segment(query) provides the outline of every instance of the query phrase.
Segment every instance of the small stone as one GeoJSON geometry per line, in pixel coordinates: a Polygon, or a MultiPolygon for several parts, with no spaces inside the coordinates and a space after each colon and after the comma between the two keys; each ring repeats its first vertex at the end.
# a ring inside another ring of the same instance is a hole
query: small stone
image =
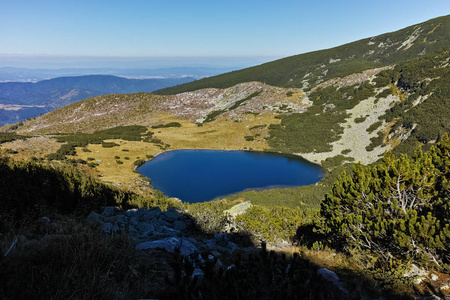
{"type": "Polygon", "coordinates": [[[199,268],[195,268],[192,274],[191,278],[194,279],[196,277],[203,278],[204,274],[203,270],[202,270],[199,268]]]}
{"type": "Polygon", "coordinates": [[[434,282],[435,281],[439,279],[439,276],[433,273],[432,275],[431,273],[431,278],[434,282]]]}
{"type": "Polygon", "coordinates": [[[197,261],[201,263],[201,264],[205,264],[203,263],[205,262],[202,256],[201,255],[200,253],[197,258],[197,261]]]}
{"type": "Polygon", "coordinates": [[[223,265],[221,261],[219,260],[221,259],[217,259],[217,260],[214,266],[214,269],[217,273],[222,267],[223,269],[223,265]]]}
{"type": "Polygon", "coordinates": [[[236,268],[235,264],[233,264],[227,267],[227,271],[234,269],[236,269],[236,268]]]}
{"type": "Polygon", "coordinates": [[[125,213],[126,215],[130,217],[134,215],[138,210],[134,208],[135,209],[128,209],[125,213]]]}
{"type": "Polygon", "coordinates": [[[449,285],[445,284],[446,285],[442,285],[439,289],[441,291],[448,291],[450,289],[449,285]]]}

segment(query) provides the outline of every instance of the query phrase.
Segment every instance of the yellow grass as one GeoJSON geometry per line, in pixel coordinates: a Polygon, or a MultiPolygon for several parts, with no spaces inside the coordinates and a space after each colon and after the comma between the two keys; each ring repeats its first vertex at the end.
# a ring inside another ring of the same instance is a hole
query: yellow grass
{"type": "Polygon", "coordinates": [[[8,149],[13,150],[19,152],[13,155],[14,159],[24,160],[28,160],[32,157],[42,158],[49,154],[56,152],[60,148],[61,144],[50,138],[42,136],[32,137],[28,139],[24,140],[17,140],[10,142],[1,144],[0,149],[8,149]]]}
{"type": "Polygon", "coordinates": [[[182,128],[164,128],[155,130],[155,137],[171,145],[171,149],[210,149],[233,150],[242,150],[246,149],[261,150],[268,149],[267,141],[263,138],[268,135],[268,131],[267,127],[260,132],[257,132],[261,135],[253,141],[246,141],[244,137],[256,134],[249,129],[256,125],[280,123],[278,119],[275,119],[273,115],[259,115],[257,116],[250,114],[244,116],[240,122],[228,121],[224,118],[211,122],[206,123],[201,126],[197,125],[191,121],[183,120],[178,120],[174,118],[166,119],[166,122],[176,121],[182,124],[182,128]]]}
{"type": "MultiPolygon", "coordinates": [[[[177,127],[153,129],[149,127],[150,131],[154,132],[154,137],[161,140],[165,144],[171,145],[167,150],[184,149],[208,149],[231,150],[250,150],[261,151],[269,148],[267,142],[264,138],[268,136],[268,125],[277,124],[281,121],[272,114],[262,114],[258,115],[248,114],[241,116],[239,121],[229,120],[223,117],[199,126],[190,120],[181,119],[173,115],[160,113],[141,123],[154,124],[166,124],[170,122],[178,122],[183,126],[177,127]],[[267,125],[263,128],[249,129],[256,125],[267,125]],[[254,136],[254,141],[245,140],[245,136],[254,136]]],[[[127,188],[135,190],[145,190],[148,185],[135,170],[134,162],[138,159],[148,160],[147,155],[156,155],[164,151],[152,143],[117,140],[107,140],[107,142],[114,142],[120,145],[112,148],[106,148],[96,144],[91,144],[86,147],[92,152],[84,152],[81,148],[77,148],[77,155],[69,158],[82,159],[88,162],[94,162],[98,164],[90,173],[95,173],[103,181],[112,183],[127,188]],[[124,164],[117,164],[117,155],[124,164]]],[[[62,145],[54,140],[46,137],[38,137],[25,140],[19,140],[9,143],[4,143],[1,147],[5,149],[13,149],[19,153],[11,155],[14,159],[29,159],[33,156],[42,157],[55,152],[62,145]]]]}
{"type": "MultiPolygon", "coordinates": [[[[171,146],[167,150],[184,149],[205,149],[238,150],[251,149],[259,151],[269,148],[264,137],[268,135],[268,124],[279,123],[280,119],[275,119],[273,115],[256,115],[248,114],[240,122],[228,121],[223,118],[200,126],[188,120],[181,120],[171,115],[162,115],[154,120],[162,123],[177,122],[183,125],[180,127],[149,129],[154,132],[154,137],[171,146]],[[246,141],[244,137],[257,134],[261,134],[252,141],[246,141]],[[265,128],[254,130],[250,130],[252,126],[267,124],[265,128]]],[[[145,184],[140,175],[134,171],[134,162],[138,159],[148,160],[147,155],[156,155],[164,151],[152,143],[117,140],[107,140],[107,142],[114,142],[120,145],[112,148],[104,148],[100,145],[88,145],[87,148],[92,152],[83,152],[81,148],[77,148],[77,156],[71,158],[80,158],[89,162],[87,158],[94,158],[94,162],[99,164],[96,169],[101,180],[117,184],[126,188],[141,189],[145,184]],[[121,165],[116,162],[116,156],[120,157],[121,165]]]]}

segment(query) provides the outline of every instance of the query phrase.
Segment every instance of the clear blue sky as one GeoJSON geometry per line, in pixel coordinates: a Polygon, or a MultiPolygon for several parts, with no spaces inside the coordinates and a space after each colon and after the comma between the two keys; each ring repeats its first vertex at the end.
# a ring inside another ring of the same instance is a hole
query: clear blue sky
{"type": "Polygon", "coordinates": [[[218,1],[214,0],[130,0],[126,1],[108,0],[0,0],[0,55],[21,55],[119,57],[247,57],[251,56],[268,57],[282,57],[336,46],[364,38],[396,30],[440,16],[450,14],[450,0],[415,0],[403,1],[381,0],[335,1],[239,0],[218,1]]]}

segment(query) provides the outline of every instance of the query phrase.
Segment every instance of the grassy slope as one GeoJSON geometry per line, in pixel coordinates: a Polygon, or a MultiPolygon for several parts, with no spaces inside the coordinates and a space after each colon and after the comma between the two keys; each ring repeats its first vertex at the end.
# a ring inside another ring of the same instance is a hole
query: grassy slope
{"type": "Polygon", "coordinates": [[[253,81],[259,81],[270,85],[286,87],[304,87],[304,80],[308,80],[309,85],[313,86],[318,82],[338,76],[343,76],[366,69],[384,65],[392,64],[426,53],[432,52],[448,45],[450,41],[450,16],[444,16],[394,32],[365,39],[333,48],[292,56],[257,66],[220,75],[157,91],[158,94],[173,94],[210,87],[225,88],[244,82],[253,81]],[[401,49],[397,50],[410,37],[414,35],[418,32],[418,37],[410,48],[405,44],[401,49]]]}

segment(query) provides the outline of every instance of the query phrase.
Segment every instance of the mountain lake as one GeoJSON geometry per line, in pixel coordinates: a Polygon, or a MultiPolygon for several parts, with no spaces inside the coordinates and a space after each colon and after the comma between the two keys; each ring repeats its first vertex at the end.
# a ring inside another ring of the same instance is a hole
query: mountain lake
{"type": "Polygon", "coordinates": [[[169,196],[178,198],[185,202],[191,203],[208,201],[218,197],[224,196],[246,190],[252,190],[308,185],[316,183],[323,177],[324,173],[322,168],[299,157],[263,152],[210,150],[174,150],[160,154],[137,169],[142,175],[151,179],[151,185],[169,196]]]}

